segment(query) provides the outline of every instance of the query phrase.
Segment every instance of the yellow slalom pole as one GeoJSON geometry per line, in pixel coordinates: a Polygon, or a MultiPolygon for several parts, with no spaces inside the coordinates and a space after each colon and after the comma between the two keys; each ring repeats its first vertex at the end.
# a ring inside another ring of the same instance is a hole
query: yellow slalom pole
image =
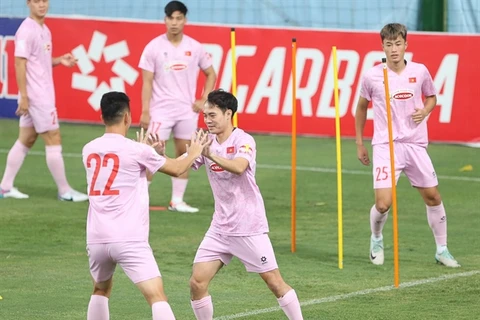
{"type": "Polygon", "coordinates": [[[334,75],[334,91],[335,113],[336,141],[337,169],[337,196],[338,206],[337,204],[338,212],[338,265],[339,269],[343,269],[343,207],[342,184],[341,141],[340,121],[339,100],[338,75],[337,49],[335,45],[332,48],[333,65],[334,75]]]}
{"type": "Polygon", "coordinates": [[[399,286],[399,254],[398,231],[397,199],[396,183],[395,166],[395,162],[393,138],[392,115],[390,102],[390,98],[388,76],[388,72],[387,67],[386,58],[382,58],[383,67],[384,83],[385,95],[387,111],[388,134],[389,136],[390,158],[391,170],[392,196],[393,225],[394,249],[394,285],[397,289],[399,286]]]}
{"type": "MultiPolygon", "coordinates": [[[[235,28],[231,28],[231,50],[232,72],[232,92],[231,92],[236,98],[237,92],[237,74],[236,51],[236,37],[235,28]]],[[[236,127],[238,126],[238,119],[237,117],[238,113],[235,113],[233,117],[233,126],[236,127]]]]}
{"type": "Polygon", "coordinates": [[[296,252],[296,177],[296,168],[297,146],[296,140],[297,130],[297,120],[296,87],[296,63],[297,45],[296,38],[292,38],[292,67],[291,71],[292,77],[292,115],[291,122],[292,120],[291,135],[292,142],[291,149],[291,251],[292,253],[296,252]]]}

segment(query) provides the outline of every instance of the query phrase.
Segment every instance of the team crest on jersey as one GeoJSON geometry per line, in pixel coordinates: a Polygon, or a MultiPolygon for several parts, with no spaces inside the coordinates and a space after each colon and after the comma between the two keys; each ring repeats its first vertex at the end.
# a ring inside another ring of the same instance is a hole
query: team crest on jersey
{"type": "Polygon", "coordinates": [[[172,61],[171,62],[167,62],[164,66],[166,71],[181,71],[187,69],[188,66],[186,62],[182,61],[172,61]]]}
{"type": "Polygon", "coordinates": [[[414,91],[409,89],[402,89],[395,91],[392,95],[391,93],[391,98],[396,100],[405,101],[413,98],[414,96],[414,91]]]}
{"type": "Polygon", "coordinates": [[[239,149],[238,151],[241,153],[252,154],[253,150],[250,145],[246,144],[247,145],[242,145],[239,149]]]}
{"type": "Polygon", "coordinates": [[[221,172],[226,171],[218,165],[219,164],[213,163],[210,166],[210,170],[214,172],[221,172]]]}
{"type": "Polygon", "coordinates": [[[227,150],[227,154],[231,154],[235,153],[235,147],[233,146],[229,146],[231,147],[227,147],[226,152],[227,150]]]}

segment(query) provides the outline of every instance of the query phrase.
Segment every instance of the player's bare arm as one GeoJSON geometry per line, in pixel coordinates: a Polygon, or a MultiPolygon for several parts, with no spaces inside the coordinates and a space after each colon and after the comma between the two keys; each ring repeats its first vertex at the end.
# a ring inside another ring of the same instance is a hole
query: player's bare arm
{"type": "Polygon", "coordinates": [[[367,113],[369,102],[366,98],[360,96],[357,106],[355,116],[356,141],[357,149],[357,156],[361,163],[365,165],[369,165],[370,161],[367,149],[364,145],[363,138],[363,133],[367,117],[367,113]]]}
{"type": "Polygon", "coordinates": [[[153,85],[154,73],[146,70],[142,70],[142,78],[143,82],[142,87],[142,112],[140,120],[140,126],[145,129],[147,129],[149,125],[150,121],[150,103],[152,95],[153,85]]]}
{"type": "Polygon", "coordinates": [[[424,104],[424,108],[421,109],[415,108],[415,111],[412,116],[413,121],[417,124],[421,123],[433,110],[437,104],[437,100],[436,95],[432,96],[429,96],[425,98],[424,104]]]}
{"type": "Polygon", "coordinates": [[[70,53],[67,53],[61,56],[52,58],[52,66],[54,67],[60,65],[60,64],[67,67],[71,67],[75,66],[78,60],[70,53]]]}
{"type": "Polygon", "coordinates": [[[212,65],[210,67],[204,70],[202,70],[206,77],[206,81],[204,87],[202,98],[194,102],[193,109],[196,113],[202,111],[204,104],[207,99],[208,95],[214,88],[216,82],[217,76],[217,75],[212,65]]]}
{"type": "Polygon", "coordinates": [[[16,115],[19,116],[28,114],[28,109],[29,103],[27,93],[27,89],[26,84],[27,82],[26,77],[26,73],[27,59],[20,57],[15,57],[15,66],[16,78],[19,91],[20,95],[20,102],[18,107],[16,111],[16,115]]]}

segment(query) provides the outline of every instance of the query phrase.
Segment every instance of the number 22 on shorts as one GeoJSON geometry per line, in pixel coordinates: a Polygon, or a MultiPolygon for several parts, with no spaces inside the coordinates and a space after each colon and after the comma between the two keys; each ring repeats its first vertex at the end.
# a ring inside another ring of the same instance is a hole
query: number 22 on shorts
{"type": "Polygon", "coordinates": [[[111,187],[118,173],[120,163],[119,158],[116,154],[110,153],[105,154],[102,158],[98,153],[93,153],[88,156],[87,161],[87,168],[92,168],[92,160],[95,160],[95,167],[93,175],[89,192],[89,196],[98,196],[102,195],[104,196],[119,195],[119,190],[112,190],[111,187]],[[101,169],[108,166],[109,160],[113,160],[113,167],[107,182],[102,193],[100,190],[95,190],[96,183],[101,169]]]}
{"type": "Polygon", "coordinates": [[[388,169],[387,165],[382,167],[376,167],[375,171],[376,173],[376,181],[380,181],[387,180],[389,176],[388,169]]]}

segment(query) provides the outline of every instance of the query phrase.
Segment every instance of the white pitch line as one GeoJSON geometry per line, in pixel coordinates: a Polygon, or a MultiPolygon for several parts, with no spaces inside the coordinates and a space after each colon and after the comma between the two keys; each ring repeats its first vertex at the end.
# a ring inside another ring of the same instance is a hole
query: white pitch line
{"type": "MultiPolygon", "coordinates": [[[[336,173],[337,169],[330,168],[298,166],[295,168],[299,171],[313,172],[330,173],[336,173]]],[[[480,178],[474,177],[451,176],[443,175],[439,175],[438,178],[440,179],[458,181],[480,182],[480,178]]],[[[291,170],[291,166],[287,165],[260,164],[257,164],[257,167],[260,168],[278,170],[291,170]]],[[[369,171],[353,170],[342,170],[342,174],[361,175],[369,175],[373,174],[369,171]]],[[[71,153],[63,153],[63,156],[69,158],[81,158],[81,154],[71,153]]],[[[28,155],[41,156],[45,156],[45,152],[41,151],[30,151],[28,155]]],[[[0,149],[0,154],[5,154],[10,151],[7,149],[0,149]]]]}
{"type": "MultiPolygon", "coordinates": [[[[317,299],[309,300],[300,303],[302,307],[324,303],[333,302],[341,300],[345,300],[350,298],[382,292],[387,292],[397,289],[393,286],[386,286],[382,287],[374,288],[354,292],[317,299]]],[[[423,279],[409,282],[401,283],[399,288],[406,288],[448,280],[463,277],[468,277],[480,274],[480,270],[476,270],[474,271],[445,275],[439,277],[423,279]]],[[[227,320],[241,318],[280,311],[281,307],[274,307],[254,310],[235,314],[217,317],[215,320],[227,320]]]]}

